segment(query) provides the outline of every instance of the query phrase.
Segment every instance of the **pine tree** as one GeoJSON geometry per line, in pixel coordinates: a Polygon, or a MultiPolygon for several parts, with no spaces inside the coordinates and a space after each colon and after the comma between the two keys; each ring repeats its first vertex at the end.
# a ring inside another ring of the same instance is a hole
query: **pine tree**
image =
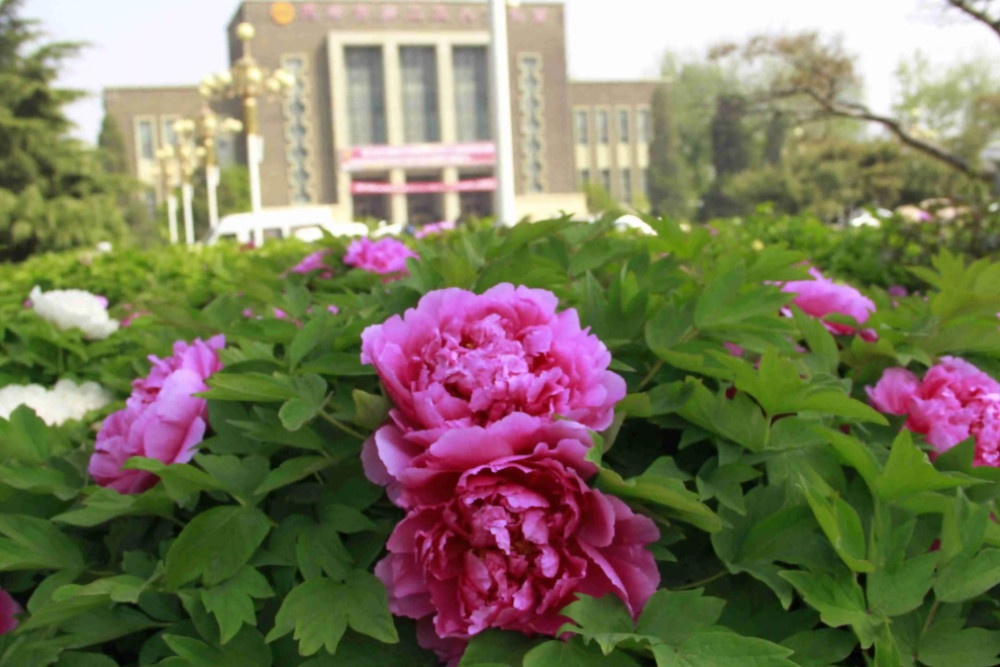
{"type": "Polygon", "coordinates": [[[20,260],[37,251],[67,248],[103,240],[119,241],[125,232],[124,220],[116,205],[117,185],[115,179],[103,173],[97,154],[67,135],[71,125],[64,111],[65,105],[81,97],[82,92],[60,89],[53,86],[62,62],[79,51],[80,45],[72,43],[37,44],[40,35],[35,22],[20,16],[23,0],[0,0],[0,261],[20,260]]]}
{"type": "Polygon", "coordinates": [[[655,88],[651,103],[651,109],[653,136],[649,149],[649,197],[652,213],[662,216],[685,217],[688,209],[682,159],[678,152],[672,113],[671,99],[669,87],[665,84],[655,88]]]}

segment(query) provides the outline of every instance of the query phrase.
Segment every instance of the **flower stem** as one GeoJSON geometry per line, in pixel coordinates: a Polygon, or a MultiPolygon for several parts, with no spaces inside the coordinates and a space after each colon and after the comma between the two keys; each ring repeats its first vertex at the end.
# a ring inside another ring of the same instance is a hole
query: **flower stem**
{"type": "Polygon", "coordinates": [[[729,571],[724,569],[717,573],[698,581],[673,589],[679,591],[684,590],[688,590],[702,587],[719,579],[729,574],[729,571]]]}
{"type": "Polygon", "coordinates": [[[319,415],[338,429],[347,434],[357,438],[362,441],[366,441],[367,437],[326,413],[325,411],[320,411],[319,415]]]}
{"type": "Polygon", "coordinates": [[[935,601],[929,612],[921,631],[921,635],[925,634],[928,630],[931,625],[936,614],[941,604],[941,600],[935,600],[935,601]]]}

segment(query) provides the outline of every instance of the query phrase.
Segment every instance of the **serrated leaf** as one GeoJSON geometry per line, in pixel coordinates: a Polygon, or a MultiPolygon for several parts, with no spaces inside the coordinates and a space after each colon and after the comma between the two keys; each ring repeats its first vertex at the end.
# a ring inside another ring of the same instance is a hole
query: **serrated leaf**
{"type": "Polygon", "coordinates": [[[677,649],[665,646],[654,647],[653,652],[658,667],[798,667],[795,663],[787,659],[792,653],[790,649],[759,638],[741,636],[735,633],[721,630],[699,632],[687,639],[682,646],[677,649]]]}
{"type": "Polygon", "coordinates": [[[913,442],[910,432],[903,428],[894,440],[887,463],[878,480],[878,493],[883,500],[890,501],[921,492],[955,488],[975,483],[976,480],[965,480],[937,471],[929,461],[925,453],[919,450],[913,442]]]}
{"type": "Polygon", "coordinates": [[[244,567],[236,575],[217,586],[201,590],[201,598],[206,610],[216,618],[220,629],[220,644],[224,645],[237,635],[243,625],[257,626],[254,599],[266,599],[274,595],[266,578],[255,569],[250,567],[244,567]]]}
{"type": "Polygon", "coordinates": [[[646,604],[636,624],[636,633],[654,637],[671,646],[680,646],[689,637],[714,625],[721,616],[726,602],[722,599],[704,596],[702,589],[686,591],[670,591],[661,589],[655,592],[646,604]]]}
{"type": "Polygon", "coordinates": [[[314,655],[323,647],[330,655],[335,655],[340,641],[347,627],[385,643],[397,643],[398,637],[388,607],[385,590],[381,582],[372,575],[365,572],[354,572],[347,583],[339,583],[328,579],[320,578],[300,584],[289,592],[277,614],[274,627],[267,637],[268,643],[294,631],[293,638],[299,642],[299,653],[304,656],[314,655]]]}
{"type": "Polygon", "coordinates": [[[638,663],[626,654],[621,652],[616,652],[606,656],[595,646],[585,646],[579,638],[574,638],[567,641],[548,641],[528,651],[524,658],[523,667],[552,667],[557,665],[579,667],[640,667],[638,663]]]}
{"type": "Polygon", "coordinates": [[[296,482],[322,470],[336,463],[335,459],[319,456],[307,456],[290,459],[283,462],[277,469],[270,471],[267,477],[253,492],[255,496],[263,496],[275,490],[296,482]]]}
{"type": "Polygon", "coordinates": [[[60,569],[78,569],[84,565],[84,557],[77,544],[49,521],[24,515],[5,514],[0,516],[0,561],[0,571],[60,569]]]}
{"type": "Polygon", "coordinates": [[[943,566],[934,585],[935,594],[940,601],[948,603],[965,601],[984,593],[1000,583],[1000,549],[985,549],[972,556],[960,554],[943,566]]]}
{"type": "Polygon", "coordinates": [[[919,639],[916,656],[922,664],[928,667],[993,667],[998,664],[1000,651],[1000,632],[979,628],[963,628],[964,619],[945,619],[935,622],[919,639]]]}
{"type": "Polygon", "coordinates": [[[175,589],[201,576],[206,585],[211,586],[222,582],[235,574],[249,561],[270,531],[269,519],[257,508],[238,506],[220,506],[203,512],[190,521],[170,547],[166,555],[166,585],[168,589],[175,589]]]}

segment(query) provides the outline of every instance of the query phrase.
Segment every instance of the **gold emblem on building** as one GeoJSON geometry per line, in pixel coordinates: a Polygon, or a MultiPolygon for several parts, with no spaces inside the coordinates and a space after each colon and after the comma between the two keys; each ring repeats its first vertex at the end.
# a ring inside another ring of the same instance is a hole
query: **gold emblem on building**
{"type": "Polygon", "coordinates": [[[290,2],[274,2],[270,8],[270,16],[274,23],[280,26],[286,26],[292,23],[295,17],[296,11],[294,5],[290,2]]]}

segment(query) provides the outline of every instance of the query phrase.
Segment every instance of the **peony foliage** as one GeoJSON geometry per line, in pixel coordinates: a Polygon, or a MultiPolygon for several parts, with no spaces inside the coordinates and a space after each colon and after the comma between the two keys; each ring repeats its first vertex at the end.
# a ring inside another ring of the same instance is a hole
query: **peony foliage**
{"type": "Polygon", "coordinates": [[[502,230],[468,225],[418,239],[393,240],[393,264],[359,262],[346,241],[327,237],[317,247],[290,240],[247,251],[232,247],[49,255],[0,270],[0,393],[0,664],[65,667],[253,667],[562,665],[816,667],[830,665],[985,667],[1000,661],[997,435],[1000,429],[1000,264],[941,253],[892,293],[786,245],[747,244],[745,229],[716,222],[716,231],[649,218],[655,237],[616,232],[609,222],[546,221],[502,230]],[[108,299],[102,316],[121,323],[104,338],[55,326],[24,302],[36,284],[41,294],[73,289],[108,299]],[[55,387],[100,390],[103,401],[78,399],[56,420],[31,396],[55,387]]]}

